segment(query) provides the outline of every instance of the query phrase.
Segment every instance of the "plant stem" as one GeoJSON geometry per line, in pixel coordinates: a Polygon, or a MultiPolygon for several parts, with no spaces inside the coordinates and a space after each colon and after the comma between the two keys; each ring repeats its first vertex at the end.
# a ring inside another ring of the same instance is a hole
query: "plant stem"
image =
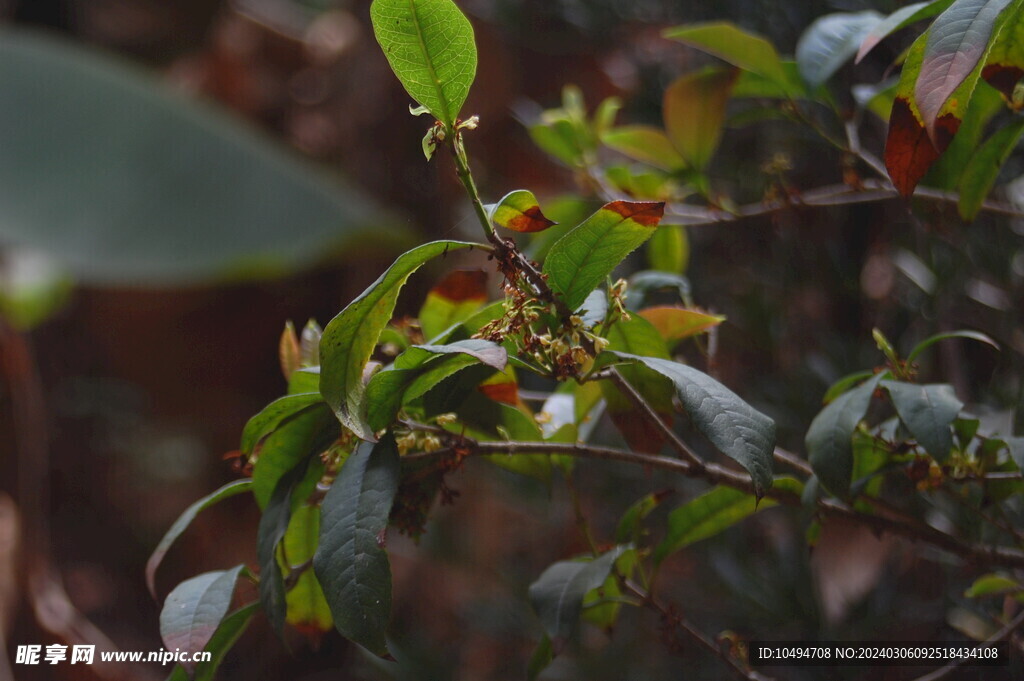
{"type": "Polygon", "coordinates": [[[475,214],[489,241],[499,248],[505,246],[496,233],[481,199],[470,169],[467,156],[463,144],[456,138],[462,133],[453,130],[449,137],[449,147],[456,165],[457,174],[471,201],[475,214]]]}

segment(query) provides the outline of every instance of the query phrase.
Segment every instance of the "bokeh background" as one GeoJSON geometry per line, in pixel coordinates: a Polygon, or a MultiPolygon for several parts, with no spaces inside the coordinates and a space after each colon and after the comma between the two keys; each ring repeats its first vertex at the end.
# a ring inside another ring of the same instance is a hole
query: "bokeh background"
{"type": "MultiPolygon", "coordinates": [[[[408,116],[408,97],[391,75],[370,31],[367,0],[1,0],[0,5],[0,156],[4,379],[0,391],[0,542],[21,535],[21,561],[0,567],[0,626],[10,646],[100,635],[125,650],[159,650],[158,612],[143,583],[143,563],[167,527],[190,502],[238,475],[230,460],[244,422],[284,388],[275,353],[284,321],[328,320],[404,247],[431,237],[472,236],[472,219],[447,157],[425,163],[419,146],[426,122],[408,116]],[[67,596],[33,594],[25,573],[47,565],[67,596]],[[67,616],[68,602],[90,623],[67,616]],[[221,138],[245,152],[222,151],[221,138]]],[[[914,218],[899,201],[851,207],[788,212],[721,226],[692,228],[690,278],[697,303],[729,317],[718,338],[720,378],[780,424],[780,443],[796,451],[828,385],[838,377],[880,362],[869,331],[878,326],[903,348],[935,331],[969,327],[991,334],[1004,347],[1000,354],[980,345],[945,343],[922,370],[929,379],[950,381],[970,407],[1006,433],[1023,420],[1021,369],[1024,356],[1024,226],[988,215],[967,227],[944,206],[923,206],[914,218]]],[[[418,546],[398,536],[390,544],[396,581],[395,634],[400,664],[380,665],[330,633],[315,645],[295,635],[284,645],[258,620],[223,665],[223,679],[520,679],[541,631],[524,599],[526,587],[547,565],[583,549],[564,486],[547,487],[480,464],[451,478],[461,497],[438,512],[418,546]]],[[[534,147],[522,122],[559,102],[563,85],[578,84],[591,104],[614,94],[625,102],[620,121],[657,124],[663,87],[707,59],[659,37],[666,25],[726,18],[769,37],[785,55],[811,20],[830,11],[895,8],[893,3],[728,0],[716,3],[651,0],[466,0],[480,50],[479,73],[465,110],[482,118],[467,144],[486,200],[522,186],[546,201],[579,191],[572,174],[534,147]]],[[[806,518],[774,509],[682,554],[663,572],[666,591],[710,634],[729,629],[754,638],[949,638],[971,623],[961,595],[972,573],[899,543],[845,527],[831,527],[812,557],[802,539],[806,518]]],[[[585,627],[580,644],[546,671],[547,679],[721,678],[719,664],[698,651],[665,652],[656,619],[627,611],[612,635],[585,627]]],[[[792,124],[770,121],[727,131],[711,176],[740,201],[758,201],[766,187],[762,166],[781,151],[791,159],[788,181],[798,188],[841,181],[841,160],[811,134],[792,124]]],[[[235,498],[205,513],[174,548],[158,575],[160,595],[193,574],[254,560],[256,509],[249,498],[235,498]]],[[[671,489],[684,500],[701,486],[613,465],[600,465],[578,477],[586,512],[607,536],[625,506],[651,489],[671,489]]],[[[15,667],[16,679],[164,678],[169,670],[150,665],[86,669],[15,667]]],[[[898,39],[840,77],[847,85],[878,80],[902,46],[898,39]]],[[[413,314],[436,272],[426,268],[406,291],[399,310],[413,314]]],[[[830,671],[829,678],[910,678],[915,670],[830,671]]],[[[865,145],[879,151],[885,124],[865,125],[865,145]]],[[[789,678],[824,678],[806,669],[789,678]]]]}

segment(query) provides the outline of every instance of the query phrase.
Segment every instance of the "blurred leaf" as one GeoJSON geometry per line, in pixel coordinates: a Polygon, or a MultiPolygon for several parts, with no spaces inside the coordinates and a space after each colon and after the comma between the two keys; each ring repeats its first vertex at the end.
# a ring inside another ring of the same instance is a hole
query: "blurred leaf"
{"type": "Polygon", "coordinates": [[[839,396],[854,386],[873,376],[875,372],[868,370],[853,373],[841,378],[830,386],[823,397],[823,404],[827,404],[833,401],[839,396]]]}
{"type": "Polygon", "coordinates": [[[205,648],[212,655],[210,660],[206,662],[201,662],[196,666],[193,681],[214,681],[216,673],[225,656],[231,649],[247,628],[258,605],[257,603],[251,603],[231,613],[225,617],[205,648]]]}
{"type": "Polygon", "coordinates": [[[968,102],[993,39],[997,36],[1001,26],[1000,17],[1009,6],[1019,7],[1019,0],[957,0],[938,17],[929,29],[920,72],[914,88],[914,97],[925,127],[932,139],[936,139],[935,124],[941,115],[948,114],[959,118],[968,102]],[[956,92],[960,101],[949,101],[956,92]]]}
{"type": "MultiPolygon", "coordinates": [[[[668,517],[668,528],[666,536],[654,551],[654,562],[659,563],[673,553],[691,544],[719,533],[758,511],[774,506],[777,502],[770,499],[758,500],[753,496],[732,488],[717,487],[673,510],[668,517]]],[[[774,480],[774,488],[801,494],[803,487],[796,479],[787,477],[774,480]]]]}
{"type": "Polygon", "coordinates": [[[662,34],[668,38],[673,39],[720,58],[729,63],[742,69],[762,75],[777,83],[785,83],[786,79],[779,57],[774,47],[764,38],[745,31],[728,22],[683,25],[668,29],[662,34]]]}
{"type": "Polygon", "coordinates": [[[960,182],[968,162],[978,149],[991,119],[1006,108],[1004,102],[997,91],[983,82],[978,82],[970,101],[962,115],[962,120],[955,137],[943,153],[929,170],[921,182],[926,185],[951,191],[955,190],[960,182]]]}
{"type": "Polygon", "coordinates": [[[29,249],[7,248],[4,253],[4,259],[0,272],[0,317],[16,329],[27,331],[44,322],[61,309],[69,299],[73,286],[73,281],[51,258],[29,249]]]}
{"type": "Polygon", "coordinates": [[[953,0],[934,0],[930,2],[920,2],[907,5],[897,10],[875,25],[864,38],[858,50],[855,61],[858,64],[877,44],[893,33],[919,21],[936,15],[944,11],[952,4],[953,0]]]}
{"type": "Polygon", "coordinates": [[[301,412],[285,422],[262,441],[258,449],[258,455],[253,466],[253,494],[261,509],[266,507],[278,482],[284,474],[291,470],[306,457],[326,448],[338,435],[337,423],[325,404],[301,412]]]}
{"type": "Polygon", "coordinates": [[[774,421],[756,410],[729,389],[711,377],[691,367],[664,359],[631,355],[624,353],[614,353],[620,358],[638,362],[669,378],[674,384],[677,397],[691,418],[693,425],[720,451],[733,459],[746,469],[751,476],[756,494],[759,498],[772,484],[772,474],[776,429],[774,421]]]}
{"type": "Polygon", "coordinates": [[[385,632],[390,619],[391,599],[391,572],[387,554],[383,546],[389,515],[398,486],[400,474],[399,453],[390,432],[375,445],[362,443],[345,463],[323,501],[320,540],[313,562],[313,568],[326,596],[338,630],[343,636],[380,656],[388,656],[385,632]]]}
{"type": "Polygon", "coordinates": [[[601,586],[605,581],[619,557],[632,547],[618,546],[598,558],[588,561],[560,561],[547,568],[529,588],[529,599],[552,643],[553,654],[558,654],[578,627],[583,598],[588,592],[601,586]]]}
{"type": "Polygon", "coordinates": [[[973,418],[961,418],[954,419],[953,426],[961,451],[966,452],[970,443],[973,439],[980,425],[980,420],[973,418]]]}
{"type": "Polygon", "coordinates": [[[821,484],[835,496],[845,497],[849,489],[853,470],[852,439],[853,432],[868,410],[872,396],[880,381],[888,376],[888,372],[872,377],[856,388],[843,393],[837,397],[819,412],[810,425],[805,440],[809,462],[821,484]]]}
{"type": "Polygon", "coordinates": [[[151,595],[156,599],[155,577],[156,571],[170,547],[176,540],[188,527],[200,512],[223,500],[242,493],[251,491],[253,485],[251,480],[236,480],[225,485],[195,502],[186,509],[172,525],[161,540],[147,562],[145,570],[145,575],[147,586],[151,595]]]}
{"type": "Polygon", "coordinates": [[[635,199],[664,201],[682,198],[689,191],[682,188],[672,176],[664,171],[653,167],[639,166],[611,165],[604,168],[604,174],[608,183],[621,194],[635,199]]]}
{"type": "MultiPolygon", "coordinates": [[[[321,587],[312,569],[303,569],[294,585],[286,594],[286,622],[310,638],[314,643],[318,642],[321,633],[330,631],[333,626],[333,619],[321,587]]],[[[288,561],[282,566],[290,572],[297,566],[302,566],[313,558],[319,539],[321,508],[316,505],[301,505],[293,514],[283,540],[283,556],[288,561]]]]}
{"type": "Polygon", "coordinates": [[[294,325],[291,321],[287,321],[279,340],[278,351],[279,363],[285,380],[289,381],[292,373],[301,367],[301,353],[298,336],[295,331],[294,325]]]}
{"type": "Polygon", "coordinates": [[[673,306],[656,306],[643,309],[638,312],[639,316],[650,322],[670,346],[680,340],[703,333],[725,321],[726,317],[673,306]]]}
{"type": "Polygon", "coordinates": [[[607,204],[568,233],[552,246],[545,260],[543,270],[548,277],[551,289],[562,298],[569,309],[576,310],[591,292],[609,276],[622,260],[651,236],[661,219],[664,209],[664,203],[615,201],[607,204]]]}
{"type": "Polygon", "coordinates": [[[919,444],[939,463],[944,463],[949,457],[952,446],[952,424],[963,405],[956,397],[952,386],[944,384],[918,385],[893,381],[886,381],[881,384],[888,392],[899,417],[919,444]]]}
{"type": "Polygon", "coordinates": [[[968,598],[976,598],[994,595],[1000,595],[1009,592],[1014,592],[1021,591],[1024,587],[1020,583],[1013,579],[999,574],[987,574],[976,579],[971,586],[964,592],[964,596],[968,598]]]}
{"type": "Polygon", "coordinates": [[[647,250],[648,261],[652,269],[681,275],[685,274],[689,264],[690,254],[690,247],[686,227],[679,225],[661,225],[656,231],[648,243],[647,250]]]}
{"type": "Polygon", "coordinates": [[[477,53],[472,25],[452,0],[374,0],[369,11],[375,35],[392,69],[410,96],[452,131],[475,77],[477,62],[477,53]]]}
{"type": "Polygon", "coordinates": [[[178,650],[189,654],[189,662],[181,663],[188,671],[195,667],[190,657],[205,648],[226,616],[232,600],[236,584],[244,565],[239,565],[229,570],[209,572],[192,578],[181,583],[168,595],[160,615],[160,635],[168,650],[178,650]]]}
{"type": "Polygon", "coordinates": [[[528,663],[527,674],[528,681],[535,681],[547,666],[549,666],[553,660],[555,655],[551,639],[547,634],[544,634],[534,651],[528,663]]]}
{"type": "Polygon", "coordinates": [[[987,344],[998,350],[1000,349],[998,344],[989,336],[980,332],[968,330],[958,330],[954,331],[941,333],[930,337],[920,342],[912,349],[907,358],[907,362],[913,362],[922,352],[936,343],[943,340],[958,338],[973,340],[987,344]]]}
{"type": "MultiPolygon", "coordinates": [[[[602,585],[586,593],[582,603],[582,619],[604,630],[610,634],[622,608],[624,598],[619,579],[616,574],[609,574],[602,585]]],[[[624,552],[615,563],[614,572],[626,579],[631,579],[635,570],[638,558],[636,550],[631,549],[624,552]]]]}
{"type": "Polygon", "coordinates": [[[651,293],[659,290],[670,289],[675,291],[680,301],[687,302],[691,295],[691,287],[689,281],[684,277],[678,274],[660,271],[645,270],[634,274],[630,277],[627,301],[628,310],[634,311],[646,307],[648,298],[651,293]]]}
{"type": "Polygon", "coordinates": [[[570,121],[563,119],[538,123],[529,127],[528,131],[535,144],[549,155],[572,167],[580,166],[583,151],[576,137],[576,131],[570,121]]]}
{"type": "Polygon", "coordinates": [[[243,431],[240,450],[245,455],[251,454],[259,441],[267,435],[277,429],[281,423],[314,406],[324,401],[320,394],[311,392],[286,395],[273,401],[248,421],[243,431]]]}
{"type": "Polygon", "coordinates": [[[960,184],[960,198],[958,204],[959,213],[964,220],[973,220],[992,188],[1003,165],[1016,147],[1024,128],[1024,119],[1019,118],[1012,123],[994,133],[974,154],[964,169],[960,184]]]}
{"type": "Polygon", "coordinates": [[[658,492],[653,492],[646,495],[629,507],[618,523],[615,534],[616,543],[639,542],[641,533],[641,522],[663,501],[674,493],[671,489],[658,492]]]}
{"type": "Polygon", "coordinates": [[[799,73],[799,68],[795,61],[782,61],[781,66],[783,77],[782,81],[775,80],[760,74],[745,70],[740,73],[731,93],[733,98],[779,99],[785,100],[792,99],[827,100],[827,93],[822,88],[814,92],[809,92],[799,73]]]}
{"type": "Polygon", "coordinates": [[[803,78],[813,88],[820,86],[831,78],[833,74],[855,54],[858,48],[871,31],[882,21],[882,15],[872,10],[853,13],[836,13],[819,17],[803,32],[797,44],[795,57],[803,78]]]}
{"type": "Polygon", "coordinates": [[[526,190],[516,190],[503,197],[498,204],[489,207],[488,212],[489,219],[497,225],[506,229],[521,233],[531,233],[543,231],[556,224],[543,215],[537,200],[533,193],[526,190]]]}
{"type": "Polygon", "coordinates": [[[243,276],[263,276],[319,262],[341,250],[373,225],[380,232],[380,214],[362,194],[337,180],[327,181],[240,121],[211,106],[190,101],[135,68],[53,37],[7,29],[0,32],[0,81],[5,103],[0,112],[0,236],[5,244],[26,246],[55,258],[73,277],[92,284],[173,286],[243,276]]]}
{"type": "Polygon", "coordinates": [[[400,256],[388,270],[335,317],[324,330],[320,345],[321,353],[321,393],[342,423],[363,440],[376,441],[375,435],[365,422],[363,371],[376,345],[381,332],[390,319],[400,291],[410,275],[427,261],[450,251],[465,248],[472,248],[475,244],[456,241],[435,241],[417,247],[400,256]]]}
{"type": "Polygon", "coordinates": [[[418,316],[425,339],[432,340],[456,323],[464,320],[481,308],[487,301],[487,273],[482,270],[453,270],[446,275],[428,292],[418,316]]]}
{"type": "Polygon", "coordinates": [[[603,134],[602,141],[606,146],[631,158],[668,171],[680,170],[686,166],[686,162],[674,148],[664,132],[652,126],[640,125],[632,125],[615,128],[603,134]]]}
{"type": "Polygon", "coordinates": [[[668,136],[675,148],[690,167],[701,171],[708,165],[718,145],[725,120],[725,113],[732,89],[739,72],[733,69],[723,70],[716,69],[696,72],[682,76],[669,85],[664,94],[663,105],[663,116],[668,136]]]}

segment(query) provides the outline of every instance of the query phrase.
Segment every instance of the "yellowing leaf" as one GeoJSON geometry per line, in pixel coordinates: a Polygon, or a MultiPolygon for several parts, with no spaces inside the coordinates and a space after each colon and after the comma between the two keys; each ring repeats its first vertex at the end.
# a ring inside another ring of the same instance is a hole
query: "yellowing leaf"
{"type": "Polygon", "coordinates": [[[724,316],[714,315],[695,310],[672,306],[658,306],[641,310],[638,314],[652,324],[666,341],[671,343],[700,334],[720,324],[725,320],[724,316]]]}
{"type": "Polygon", "coordinates": [[[736,70],[710,70],[685,75],[673,82],[665,91],[663,102],[663,115],[668,135],[673,145],[688,165],[699,170],[706,167],[718,145],[725,118],[725,109],[738,74],[736,70]]]}
{"type": "Polygon", "coordinates": [[[491,208],[489,215],[492,222],[499,226],[512,231],[523,233],[530,233],[543,231],[557,223],[550,220],[542,213],[537,200],[533,194],[526,190],[516,190],[503,197],[500,202],[491,208]]]}

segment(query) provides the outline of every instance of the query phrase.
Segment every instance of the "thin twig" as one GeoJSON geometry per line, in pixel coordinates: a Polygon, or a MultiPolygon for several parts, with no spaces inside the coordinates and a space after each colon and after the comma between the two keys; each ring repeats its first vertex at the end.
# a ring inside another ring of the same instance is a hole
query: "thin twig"
{"type": "MultiPolygon", "coordinates": [[[[981,648],[987,645],[1009,638],[1017,628],[1024,624],[1024,609],[1017,616],[1002,628],[984,641],[977,644],[976,648],[981,648]]],[[[970,658],[960,658],[948,664],[925,675],[916,678],[911,681],[938,681],[944,678],[968,662],[970,658]]]]}

